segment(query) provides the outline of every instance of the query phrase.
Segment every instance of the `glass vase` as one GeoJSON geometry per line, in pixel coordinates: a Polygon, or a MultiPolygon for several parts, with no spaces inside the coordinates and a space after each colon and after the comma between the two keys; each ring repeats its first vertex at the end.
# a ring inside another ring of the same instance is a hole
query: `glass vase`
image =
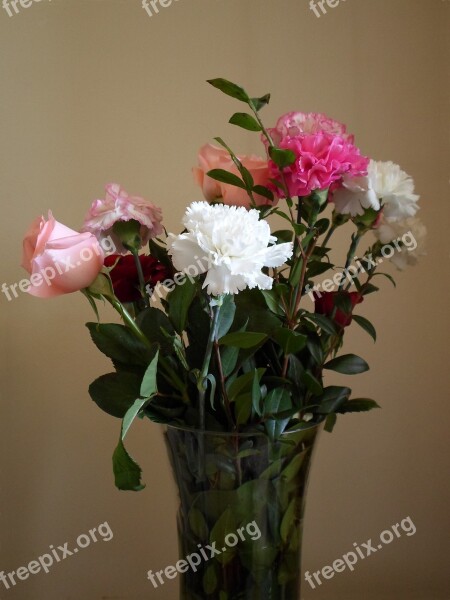
{"type": "Polygon", "coordinates": [[[179,559],[176,567],[180,577],[180,600],[300,600],[302,528],[308,477],[313,451],[321,426],[315,425],[310,427],[285,433],[274,440],[264,433],[238,433],[206,432],[169,426],[164,431],[180,501],[178,513],[179,559]]]}

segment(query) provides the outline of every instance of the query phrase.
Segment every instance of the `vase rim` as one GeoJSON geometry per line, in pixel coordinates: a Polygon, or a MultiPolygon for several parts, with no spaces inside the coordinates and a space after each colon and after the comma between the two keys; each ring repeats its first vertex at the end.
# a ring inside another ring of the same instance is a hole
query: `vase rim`
{"type": "MultiPolygon", "coordinates": [[[[237,436],[242,437],[253,437],[258,436],[267,437],[267,433],[262,431],[245,432],[239,431],[226,431],[202,430],[196,427],[190,427],[181,425],[167,424],[163,424],[166,429],[172,429],[188,432],[192,434],[212,436],[233,437],[237,436]]],[[[321,428],[324,424],[326,420],[323,420],[318,423],[313,423],[305,427],[300,427],[283,432],[278,438],[286,437],[293,434],[321,428]]]]}

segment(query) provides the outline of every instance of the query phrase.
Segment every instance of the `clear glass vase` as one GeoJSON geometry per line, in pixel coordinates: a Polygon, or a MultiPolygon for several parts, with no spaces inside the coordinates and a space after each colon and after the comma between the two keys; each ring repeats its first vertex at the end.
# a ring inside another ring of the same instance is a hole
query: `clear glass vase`
{"type": "Polygon", "coordinates": [[[315,425],[308,428],[284,433],[275,440],[262,433],[239,433],[205,432],[168,426],[165,435],[175,479],[179,492],[178,530],[180,559],[177,564],[180,580],[180,600],[300,600],[300,559],[302,539],[302,527],[308,476],[313,451],[321,425],[315,425]]]}

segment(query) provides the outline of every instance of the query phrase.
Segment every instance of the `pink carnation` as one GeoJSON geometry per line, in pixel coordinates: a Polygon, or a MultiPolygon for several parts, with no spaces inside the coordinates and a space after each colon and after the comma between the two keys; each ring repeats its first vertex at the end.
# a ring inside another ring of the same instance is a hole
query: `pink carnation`
{"type": "MultiPolygon", "coordinates": [[[[308,196],[312,191],[328,189],[333,183],[341,179],[344,174],[354,177],[366,175],[369,159],[361,155],[359,149],[343,137],[327,133],[318,133],[314,134],[302,134],[295,137],[288,136],[282,139],[278,146],[279,148],[292,150],[297,158],[295,162],[284,169],[285,181],[291,196],[308,196]]],[[[272,178],[280,180],[279,170],[273,161],[269,161],[269,167],[272,178]]],[[[278,194],[282,193],[277,189],[278,194]]]]}
{"type": "Polygon", "coordinates": [[[295,137],[302,134],[328,133],[338,136],[351,143],[354,141],[354,136],[347,133],[347,129],[345,125],[328,117],[325,114],[317,113],[290,112],[283,115],[279,118],[274,129],[269,129],[275,144],[279,144],[284,137],[295,137]]]}
{"type": "Polygon", "coordinates": [[[127,192],[121,188],[119,184],[112,183],[105,186],[106,192],[105,199],[94,201],[84,220],[83,231],[91,232],[100,240],[107,237],[111,237],[116,245],[117,252],[125,255],[127,251],[113,231],[114,224],[119,221],[137,220],[141,225],[140,234],[142,246],[146,244],[150,238],[158,236],[163,232],[162,222],[162,213],[160,208],[140,197],[129,196],[127,192]]]}

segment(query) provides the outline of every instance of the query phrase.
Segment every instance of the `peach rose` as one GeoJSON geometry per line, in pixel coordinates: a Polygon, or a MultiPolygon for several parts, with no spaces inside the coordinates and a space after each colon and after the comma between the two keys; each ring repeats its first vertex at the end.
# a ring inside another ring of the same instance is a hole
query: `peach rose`
{"type": "MultiPolygon", "coordinates": [[[[234,186],[217,181],[206,175],[207,172],[213,169],[223,169],[239,176],[239,173],[231,158],[226,150],[206,143],[200,150],[198,156],[199,166],[193,169],[194,178],[198,184],[202,189],[205,199],[209,202],[220,199],[224,204],[228,205],[243,206],[247,208],[251,208],[250,198],[245,190],[234,186]]],[[[253,177],[255,185],[267,186],[269,183],[269,174],[267,161],[256,156],[238,156],[239,159],[245,167],[249,170],[253,177]]],[[[255,201],[258,206],[275,203],[260,195],[254,194],[255,201]]]]}
{"type": "Polygon", "coordinates": [[[23,240],[23,255],[22,266],[30,275],[30,286],[27,291],[31,294],[38,297],[47,298],[78,291],[89,286],[94,280],[102,268],[104,259],[104,253],[99,243],[94,235],[90,233],[79,233],[56,221],[49,210],[47,222],[43,217],[38,217],[31,225],[23,240]]]}

